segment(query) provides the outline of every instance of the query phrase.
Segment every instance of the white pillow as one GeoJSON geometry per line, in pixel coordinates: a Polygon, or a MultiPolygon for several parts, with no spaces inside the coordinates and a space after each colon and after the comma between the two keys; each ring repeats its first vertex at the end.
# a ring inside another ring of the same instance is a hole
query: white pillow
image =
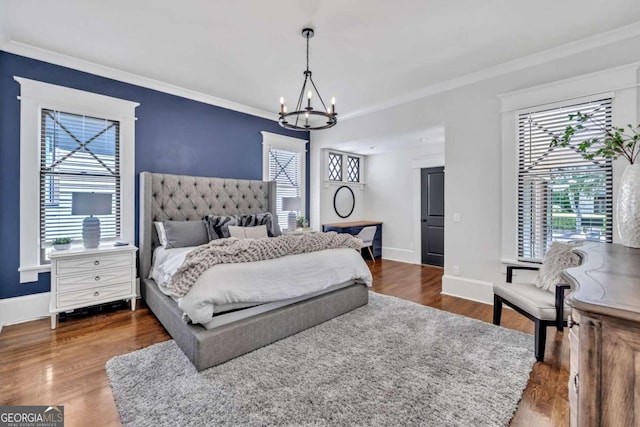
{"type": "Polygon", "coordinates": [[[168,246],[167,245],[167,237],[163,222],[157,221],[153,223],[156,229],[160,245],[164,247],[168,246]]]}
{"type": "Polygon", "coordinates": [[[563,282],[561,274],[565,269],[578,266],[581,261],[580,256],[572,250],[582,243],[570,242],[566,243],[554,241],[551,245],[545,256],[537,277],[534,282],[535,286],[547,291],[555,293],[556,284],[563,282]]]}
{"type": "Polygon", "coordinates": [[[260,225],[258,226],[247,227],[235,226],[228,226],[230,237],[235,237],[241,239],[253,239],[268,238],[267,225],[260,225]]]}

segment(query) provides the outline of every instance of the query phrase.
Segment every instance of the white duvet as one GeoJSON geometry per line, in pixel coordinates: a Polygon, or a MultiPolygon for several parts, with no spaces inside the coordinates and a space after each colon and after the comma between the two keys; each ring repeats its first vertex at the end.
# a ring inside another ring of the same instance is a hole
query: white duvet
{"type": "MultiPolygon", "coordinates": [[[[296,298],[324,290],[334,285],[352,280],[357,280],[371,286],[372,277],[368,267],[358,252],[353,249],[341,248],[288,256],[275,259],[244,263],[217,265],[207,270],[201,275],[192,288],[183,298],[177,300],[179,306],[193,322],[205,324],[211,320],[214,313],[287,299],[296,298]]],[[[163,291],[175,271],[180,267],[191,248],[165,249],[160,247],[155,250],[153,267],[150,275],[163,291]]]]}

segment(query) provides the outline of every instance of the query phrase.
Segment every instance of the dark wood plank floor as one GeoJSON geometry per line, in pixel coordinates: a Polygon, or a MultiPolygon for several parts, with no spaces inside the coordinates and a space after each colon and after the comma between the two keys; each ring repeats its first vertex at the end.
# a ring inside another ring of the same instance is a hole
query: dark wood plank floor
{"type": "MultiPolygon", "coordinates": [[[[145,306],[134,312],[124,310],[61,322],[57,330],[51,330],[49,318],[5,327],[0,334],[0,404],[5,405],[65,405],[66,426],[96,426],[121,425],[104,367],[106,361],[112,357],[170,339],[168,335],[145,306]]],[[[536,363],[511,426],[563,426],[568,424],[567,384],[568,380],[568,344],[565,336],[550,328],[545,364],[536,363]]],[[[492,310],[491,306],[440,294],[442,270],[438,268],[407,264],[383,260],[370,265],[374,276],[374,291],[395,296],[437,308],[490,322],[492,310]]],[[[511,310],[504,310],[503,326],[533,334],[533,323],[511,310]]]]}

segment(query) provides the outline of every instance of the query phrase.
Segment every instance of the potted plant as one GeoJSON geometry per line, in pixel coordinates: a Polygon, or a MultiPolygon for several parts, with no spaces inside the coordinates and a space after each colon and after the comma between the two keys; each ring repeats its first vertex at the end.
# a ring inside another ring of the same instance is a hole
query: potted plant
{"type": "Polygon", "coordinates": [[[68,237],[64,237],[60,238],[57,238],[53,240],[52,244],[55,250],[65,250],[70,248],[70,246],[72,239],[68,237]]]}
{"type": "Polygon", "coordinates": [[[577,121],[575,125],[567,126],[563,135],[552,139],[551,146],[570,147],[579,151],[585,159],[590,160],[601,158],[614,160],[620,157],[626,159],[629,164],[623,174],[617,196],[617,223],[622,243],[629,247],[640,248],[640,165],[637,161],[640,153],[640,125],[634,126],[629,124],[625,127],[605,127],[603,123],[593,119],[592,115],[578,112],[579,113],[569,115],[569,119],[577,121]],[[582,132],[595,129],[601,131],[599,136],[589,138],[581,141],[576,144],[571,144],[572,139],[578,137],[582,132]]]}

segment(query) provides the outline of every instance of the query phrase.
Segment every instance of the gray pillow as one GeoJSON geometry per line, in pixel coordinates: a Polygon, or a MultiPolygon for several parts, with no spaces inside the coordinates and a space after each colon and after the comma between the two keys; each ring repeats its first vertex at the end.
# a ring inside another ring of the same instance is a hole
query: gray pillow
{"type": "Polygon", "coordinates": [[[190,221],[163,221],[166,238],[166,248],[176,248],[198,246],[208,243],[208,237],[205,222],[201,220],[194,220],[190,221]]]}
{"type": "Polygon", "coordinates": [[[564,270],[571,267],[575,267],[579,265],[581,261],[580,256],[572,250],[582,243],[570,242],[566,243],[554,241],[551,245],[545,256],[537,277],[534,282],[535,286],[550,292],[555,293],[556,285],[562,281],[561,275],[564,270]]]}

